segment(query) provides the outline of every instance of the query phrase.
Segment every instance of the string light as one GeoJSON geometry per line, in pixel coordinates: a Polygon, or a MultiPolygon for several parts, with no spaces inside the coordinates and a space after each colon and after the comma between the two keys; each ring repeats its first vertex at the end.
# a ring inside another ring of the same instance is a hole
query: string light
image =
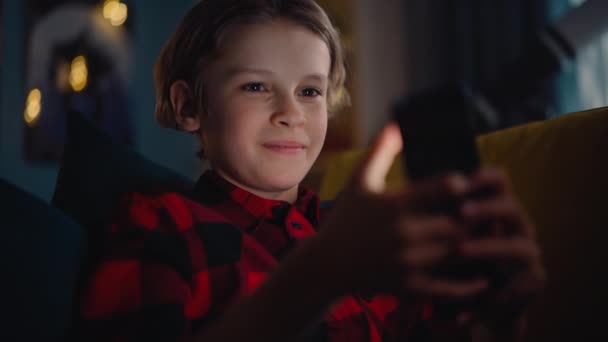
{"type": "Polygon", "coordinates": [[[80,56],[75,57],[71,64],[69,80],[71,86],[74,91],[79,92],[83,90],[87,86],[88,80],[88,69],[86,59],[84,56],[80,55],[80,56]]]}
{"type": "Polygon", "coordinates": [[[33,88],[29,93],[26,100],[26,105],[24,113],[24,119],[26,123],[30,127],[34,125],[39,118],[41,110],[41,106],[42,96],[41,91],[37,88],[33,88]]]}
{"type": "Polygon", "coordinates": [[[110,21],[111,25],[116,26],[120,26],[124,24],[128,16],[128,9],[126,4],[122,3],[118,0],[106,0],[104,3],[102,11],[103,11],[103,17],[110,21]]]}

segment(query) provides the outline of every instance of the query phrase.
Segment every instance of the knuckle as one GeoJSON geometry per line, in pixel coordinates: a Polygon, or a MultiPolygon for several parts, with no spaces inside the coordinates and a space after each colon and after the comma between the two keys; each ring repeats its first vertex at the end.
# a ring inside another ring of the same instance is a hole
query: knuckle
{"type": "Polygon", "coordinates": [[[523,211],[515,197],[511,195],[506,195],[508,196],[503,196],[504,199],[503,199],[505,207],[511,212],[512,212],[518,215],[521,215],[523,211]]]}
{"type": "Polygon", "coordinates": [[[457,223],[455,219],[448,217],[443,217],[438,223],[437,227],[440,232],[445,234],[454,233],[458,231],[458,225],[459,227],[458,221],[457,223]]]}
{"type": "Polygon", "coordinates": [[[404,283],[405,288],[410,289],[408,290],[418,291],[424,288],[424,281],[420,275],[416,273],[411,274],[405,278],[404,283]]]}
{"type": "Polygon", "coordinates": [[[530,241],[529,244],[529,255],[535,260],[541,260],[543,256],[542,255],[542,250],[539,245],[532,241],[530,241]]]}
{"type": "Polygon", "coordinates": [[[412,223],[409,219],[404,219],[399,225],[399,238],[401,242],[407,245],[408,245],[415,241],[417,236],[416,227],[416,225],[412,223]]]}
{"type": "Polygon", "coordinates": [[[491,169],[494,176],[497,181],[501,184],[505,184],[507,181],[507,174],[503,168],[496,167],[491,169]]]}
{"type": "Polygon", "coordinates": [[[445,215],[440,215],[442,216],[435,217],[432,222],[433,226],[433,228],[437,230],[442,232],[450,230],[456,223],[454,219],[449,217],[445,215]]]}
{"type": "Polygon", "coordinates": [[[414,253],[413,252],[408,250],[409,251],[404,252],[401,259],[402,265],[405,269],[414,269],[418,261],[418,256],[414,253]]]}
{"type": "Polygon", "coordinates": [[[448,287],[446,287],[445,290],[446,294],[451,297],[459,297],[463,296],[467,294],[466,289],[458,287],[452,286],[448,287]]]}
{"type": "Polygon", "coordinates": [[[452,286],[452,294],[456,297],[466,297],[474,295],[479,292],[480,288],[476,285],[472,283],[463,283],[461,284],[456,284],[452,286]]]}
{"type": "Polygon", "coordinates": [[[504,182],[506,179],[506,173],[503,168],[497,167],[489,167],[484,170],[484,175],[488,178],[494,181],[499,182],[504,182]]]}
{"type": "Polygon", "coordinates": [[[462,188],[463,183],[467,181],[463,178],[465,176],[457,175],[450,176],[445,176],[441,178],[438,187],[440,192],[444,193],[448,195],[453,196],[458,195],[462,188]]]}

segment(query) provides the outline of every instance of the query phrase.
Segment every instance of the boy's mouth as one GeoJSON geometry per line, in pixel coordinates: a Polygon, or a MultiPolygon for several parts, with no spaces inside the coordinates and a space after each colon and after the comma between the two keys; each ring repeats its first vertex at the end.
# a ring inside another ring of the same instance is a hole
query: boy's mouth
{"type": "Polygon", "coordinates": [[[283,154],[292,155],[297,154],[305,150],[306,150],[306,145],[293,141],[273,141],[271,142],[263,143],[262,146],[276,153],[283,154]]]}

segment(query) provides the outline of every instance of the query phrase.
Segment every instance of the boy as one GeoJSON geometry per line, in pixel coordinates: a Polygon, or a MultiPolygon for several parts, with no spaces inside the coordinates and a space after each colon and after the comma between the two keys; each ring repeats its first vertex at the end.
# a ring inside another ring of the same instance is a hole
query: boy
{"type": "Polygon", "coordinates": [[[127,195],[114,223],[105,256],[94,272],[85,292],[80,333],[86,341],[283,341],[287,340],[354,341],[453,339],[489,340],[496,337],[512,340],[519,336],[528,300],[539,290],[543,279],[538,249],[530,226],[506,186],[505,176],[493,170],[483,170],[473,176],[449,175],[393,193],[384,192],[384,177],[402,144],[398,129],[390,124],[383,130],[327,219],[320,223],[318,197],[299,185],[322,149],[329,115],[347,99],[340,95],[345,75],[338,35],[323,10],[312,0],[203,0],[188,13],[160,55],[156,70],[157,116],[162,125],[196,134],[212,169],[202,175],[190,197],[172,193],[127,195]],[[467,279],[452,279],[433,272],[455,255],[474,260],[492,260],[504,270],[499,284],[483,274],[467,279]],[[464,201],[459,219],[427,211],[437,201],[460,199],[480,189],[491,189],[496,195],[480,202],[464,201]],[[468,228],[482,223],[496,226],[496,234],[475,241],[467,236],[468,228]],[[430,303],[448,303],[459,308],[454,315],[440,315],[430,303]]]}

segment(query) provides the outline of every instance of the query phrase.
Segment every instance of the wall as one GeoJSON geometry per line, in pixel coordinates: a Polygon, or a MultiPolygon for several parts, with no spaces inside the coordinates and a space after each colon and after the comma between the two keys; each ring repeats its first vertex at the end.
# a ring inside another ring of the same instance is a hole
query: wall
{"type": "Polygon", "coordinates": [[[353,95],[357,97],[356,102],[360,107],[358,110],[361,141],[365,146],[389,119],[391,106],[398,97],[403,95],[407,89],[406,74],[406,58],[405,41],[403,37],[404,28],[403,15],[405,9],[403,0],[384,0],[380,1],[358,0],[352,0],[354,4],[356,37],[355,47],[357,55],[357,83],[358,87],[353,95]]]}
{"type": "MultiPolygon", "coordinates": [[[[134,64],[131,107],[135,126],[135,149],[147,157],[172,168],[185,176],[195,177],[199,166],[195,157],[196,147],[192,137],[160,129],[154,121],[154,90],[152,80],[152,66],[164,42],[175,27],[179,19],[192,4],[193,0],[174,0],[170,2],[158,0],[137,0],[132,14],[135,21],[134,64]]],[[[4,35],[2,80],[1,78],[2,104],[0,114],[0,177],[9,181],[47,201],[52,197],[57,171],[57,165],[29,163],[23,160],[23,134],[24,130],[23,109],[25,91],[24,74],[24,0],[4,0],[2,29],[4,35]]]]}

